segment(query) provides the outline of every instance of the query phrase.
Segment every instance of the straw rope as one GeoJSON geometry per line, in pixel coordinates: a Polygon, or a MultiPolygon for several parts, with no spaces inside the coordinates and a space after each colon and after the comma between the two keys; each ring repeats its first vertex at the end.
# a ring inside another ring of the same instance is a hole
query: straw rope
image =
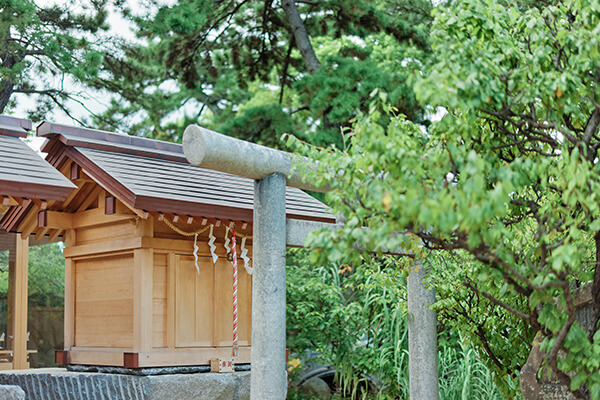
{"type": "Polygon", "coordinates": [[[172,223],[172,222],[165,218],[163,221],[167,226],[177,233],[184,236],[192,236],[201,234],[208,230],[212,224],[202,228],[200,228],[195,231],[191,232],[187,232],[181,229],[172,223]]]}
{"type": "MultiPolygon", "coordinates": [[[[188,237],[201,234],[205,232],[209,229],[211,225],[214,226],[212,223],[202,228],[197,229],[196,231],[188,232],[181,229],[174,224],[166,218],[164,218],[163,221],[167,226],[177,233],[184,236],[188,236],[188,237]]],[[[251,239],[253,235],[245,235],[236,231],[235,234],[237,237],[251,239]]]]}

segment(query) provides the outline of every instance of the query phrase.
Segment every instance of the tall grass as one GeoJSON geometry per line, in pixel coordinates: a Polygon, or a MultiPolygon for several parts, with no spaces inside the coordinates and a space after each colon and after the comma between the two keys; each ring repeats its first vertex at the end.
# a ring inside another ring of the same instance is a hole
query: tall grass
{"type": "Polygon", "coordinates": [[[494,382],[492,374],[480,359],[477,353],[471,346],[461,343],[460,348],[450,347],[444,347],[440,349],[438,358],[439,362],[439,388],[440,400],[500,400],[504,398],[499,391],[494,382]]]}

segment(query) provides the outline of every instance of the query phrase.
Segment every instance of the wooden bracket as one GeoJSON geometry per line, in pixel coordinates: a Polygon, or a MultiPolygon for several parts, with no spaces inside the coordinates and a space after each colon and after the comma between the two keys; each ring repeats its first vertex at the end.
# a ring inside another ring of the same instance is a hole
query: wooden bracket
{"type": "Polygon", "coordinates": [[[75,181],[73,180],[77,180],[81,178],[81,167],[74,162],[71,164],[70,173],[70,180],[75,181]]]}
{"type": "Polygon", "coordinates": [[[106,215],[115,214],[116,210],[116,198],[112,195],[106,195],[105,198],[105,213],[106,215]]]}

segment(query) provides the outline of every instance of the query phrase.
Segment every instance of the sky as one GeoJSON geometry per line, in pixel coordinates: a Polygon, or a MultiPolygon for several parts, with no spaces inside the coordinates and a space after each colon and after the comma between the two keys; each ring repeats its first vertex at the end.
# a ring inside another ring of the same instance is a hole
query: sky
{"type": "MultiPolygon", "coordinates": [[[[60,78],[40,77],[40,79],[54,79],[53,86],[58,87],[62,87],[72,93],[80,93],[79,100],[85,104],[85,108],[80,104],[74,101],[68,102],[68,107],[76,118],[81,118],[89,115],[90,111],[94,113],[102,113],[107,107],[110,97],[104,94],[92,91],[75,82],[66,75],[66,79],[62,80],[60,78]]],[[[120,37],[134,41],[135,37],[133,30],[133,25],[127,20],[122,18],[118,10],[113,8],[109,11],[108,21],[110,28],[108,35],[120,37]]],[[[13,113],[14,117],[25,117],[28,110],[35,108],[35,98],[21,94],[16,94],[17,106],[13,113]]],[[[58,108],[46,117],[53,122],[69,125],[80,125],[58,108]]],[[[44,138],[30,137],[27,141],[30,147],[39,152],[40,148],[44,142],[44,138]]],[[[66,1],[44,0],[34,0],[37,5],[42,6],[50,6],[56,4],[64,4],[66,1]]],[[[127,4],[135,8],[144,0],[127,0],[127,4]]],[[[84,2],[76,0],[69,0],[76,8],[81,9],[84,2]]],[[[42,121],[34,121],[34,128],[42,121]]]]}
{"type": "MultiPolygon", "coordinates": [[[[73,101],[67,104],[75,117],[79,118],[89,115],[89,111],[96,113],[100,113],[107,108],[110,97],[93,91],[78,84],[66,76],[64,80],[58,77],[53,79],[53,86],[56,87],[62,87],[71,93],[80,93],[79,99],[84,103],[87,110],[81,105],[73,101]]],[[[130,40],[134,40],[133,25],[127,20],[121,17],[117,9],[113,8],[109,11],[108,21],[110,28],[107,34],[111,36],[118,36],[130,40]]],[[[17,117],[22,117],[26,115],[27,110],[34,108],[35,102],[33,97],[20,94],[15,94],[18,105],[13,115],[17,117]]],[[[74,125],[79,125],[65,113],[58,109],[48,116],[53,122],[74,125]]],[[[44,0],[34,0],[37,5],[42,6],[50,6],[56,4],[64,4],[66,1],[44,0]]],[[[86,1],[68,0],[68,2],[73,3],[75,8],[81,10],[83,9],[82,4],[88,3],[86,1]]],[[[127,4],[134,7],[140,4],[142,0],[127,0],[127,4]]],[[[51,77],[40,77],[40,79],[52,79],[51,77]]],[[[37,125],[39,121],[33,121],[37,125]]]]}

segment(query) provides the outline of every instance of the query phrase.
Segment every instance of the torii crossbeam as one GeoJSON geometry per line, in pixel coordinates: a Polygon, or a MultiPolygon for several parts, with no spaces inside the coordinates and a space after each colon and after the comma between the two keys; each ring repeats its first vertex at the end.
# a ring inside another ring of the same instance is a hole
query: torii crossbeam
{"type": "MultiPolygon", "coordinates": [[[[186,157],[191,164],[256,180],[255,181],[253,235],[252,338],[252,348],[251,400],[276,400],[285,398],[287,389],[285,357],[286,337],[286,263],[285,254],[286,246],[303,247],[305,235],[324,226],[335,230],[343,225],[319,223],[298,223],[286,220],[285,205],[285,184],[302,189],[324,191],[304,181],[298,173],[292,173],[292,155],[284,152],[226,136],[195,125],[186,127],[183,138],[183,148],[186,157]]],[[[409,380],[411,400],[438,400],[437,334],[435,313],[427,307],[434,301],[434,293],[425,287],[422,281],[424,271],[417,260],[408,280],[409,350],[409,380]]]]}

